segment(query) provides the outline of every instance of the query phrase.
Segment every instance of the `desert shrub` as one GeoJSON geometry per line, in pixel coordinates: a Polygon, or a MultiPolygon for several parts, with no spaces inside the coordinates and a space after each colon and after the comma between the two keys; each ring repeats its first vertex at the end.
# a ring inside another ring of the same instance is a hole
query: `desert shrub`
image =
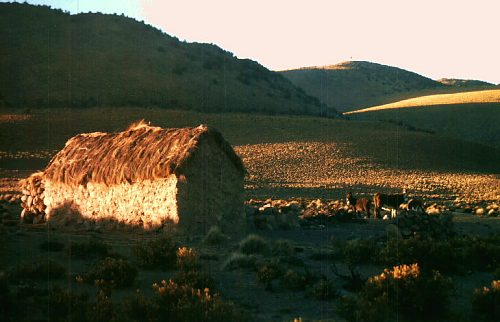
{"type": "Polygon", "coordinates": [[[488,321],[500,321],[500,280],[494,280],[491,284],[491,288],[485,286],[481,289],[475,289],[472,299],[472,306],[474,317],[477,319],[488,321]]]}
{"type": "Polygon", "coordinates": [[[48,321],[88,321],[89,317],[88,315],[89,307],[89,299],[87,294],[79,294],[55,287],[49,290],[46,299],[44,297],[41,301],[37,301],[44,316],[46,316],[48,321]]]}
{"type": "Polygon", "coordinates": [[[262,254],[266,253],[269,249],[269,247],[268,243],[263,237],[253,234],[251,234],[241,241],[239,247],[240,252],[244,254],[262,254]]]}
{"type": "Polygon", "coordinates": [[[317,282],[313,284],[306,292],[306,296],[319,300],[323,300],[324,301],[336,298],[338,295],[338,291],[333,282],[325,278],[322,278],[317,282]]]}
{"type": "Polygon", "coordinates": [[[44,241],[39,245],[39,249],[46,252],[58,252],[63,250],[64,248],[64,244],[60,242],[56,241],[44,241]]]}
{"type": "Polygon", "coordinates": [[[199,289],[194,289],[187,285],[180,285],[171,280],[168,282],[164,280],[162,282],[153,284],[155,307],[156,311],[154,315],[158,320],[167,319],[174,321],[184,322],[199,321],[243,321],[247,320],[242,312],[235,307],[231,302],[224,301],[216,294],[211,294],[209,289],[207,288],[202,291],[199,289]]]}
{"type": "Polygon", "coordinates": [[[283,240],[278,240],[273,243],[271,251],[274,256],[290,256],[294,254],[295,252],[293,244],[288,240],[284,240],[282,239],[283,240]]]}
{"type": "Polygon", "coordinates": [[[212,226],[207,233],[203,241],[206,244],[214,245],[218,245],[226,243],[229,239],[229,237],[223,233],[219,227],[217,226],[212,226]]]}
{"type": "Polygon", "coordinates": [[[137,275],[137,269],[129,264],[126,260],[108,257],[95,264],[95,265],[90,271],[86,272],[83,276],[84,281],[88,283],[96,283],[97,280],[103,285],[110,284],[116,287],[124,287],[132,285],[137,275]]]}
{"type": "Polygon", "coordinates": [[[464,237],[463,239],[459,240],[457,244],[461,244],[463,251],[463,261],[467,268],[474,270],[488,271],[492,271],[500,266],[500,238],[496,237],[487,238],[471,237],[464,237]]]}
{"type": "Polygon", "coordinates": [[[168,270],[174,268],[177,260],[177,246],[173,239],[167,236],[166,236],[144,243],[142,243],[136,246],[133,251],[140,265],[140,266],[148,268],[159,268],[164,270],[168,270]]]}
{"type": "Polygon", "coordinates": [[[295,291],[304,291],[306,288],[308,281],[305,275],[304,275],[292,270],[288,270],[283,276],[282,281],[284,287],[290,290],[295,291]]]}
{"type": "Polygon", "coordinates": [[[376,255],[377,249],[376,243],[372,240],[355,239],[347,241],[344,245],[342,255],[346,261],[350,265],[354,265],[358,264],[371,262],[375,253],[376,255]]]}
{"type": "Polygon", "coordinates": [[[280,278],[284,273],[285,269],[278,260],[268,260],[270,261],[265,261],[259,264],[257,271],[257,280],[262,283],[266,285],[267,290],[272,290],[272,284],[273,280],[280,278]]]}
{"type": "Polygon", "coordinates": [[[418,264],[396,266],[391,269],[385,269],[383,273],[369,279],[360,292],[357,298],[343,298],[339,303],[338,312],[349,321],[382,321],[395,320],[400,315],[411,320],[420,319],[424,320],[440,318],[446,314],[449,300],[452,290],[451,280],[442,276],[438,271],[426,274],[422,273],[418,264]]]}
{"type": "Polygon", "coordinates": [[[137,291],[134,295],[126,297],[122,302],[123,311],[123,315],[130,321],[155,321],[159,319],[159,318],[156,314],[159,308],[155,302],[151,297],[147,297],[143,294],[137,291]]]}
{"type": "Polygon", "coordinates": [[[173,279],[177,284],[184,285],[188,285],[196,289],[203,289],[208,288],[214,290],[216,286],[216,282],[207,272],[195,270],[189,271],[179,271],[174,275],[173,279]]]}
{"type": "Polygon", "coordinates": [[[41,259],[35,262],[20,264],[10,271],[9,275],[13,278],[35,280],[52,279],[63,278],[66,274],[66,269],[58,262],[51,259],[41,259]]]}
{"type": "Polygon", "coordinates": [[[223,266],[225,270],[232,270],[240,268],[251,269],[253,269],[252,270],[256,268],[256,264],[257,258],[255,255],[250,255],[238,253],[232,253],[229,257],[225,262],[223,266]]]}
{"type": "Polygon", "coordinates": [[[329,261],[337,259],[343,256],[338,252],[340,251],[330,250],[315,250],[309,257],[310,259],[318,261],[329,261]]]}
{"type": "Polygon", "coordinates": [[[196,270],[200,268],[200,264],[196,252],[191,248],[185,247],[181,247],[177,250],[177,254],[176,265],[179,270],[188,271],[192,270],[196,270]]]}
{"type": "Polygon", "coordinates": [[[448,241],[421,240],[416,238],[388,240],[386,247],[381,248],[379,252],[378,261],[384,264],[394,266],[404,264],[418,263],[421,269],[427,271],[438,270],[443,272],[454,273],[461,271],[460,250],[448,241]]]}
{"type": "Polygon", "coordinates": [[[74,258],[83,259],[98,258],[102,258],[107,256],[109,252],[108,246],[104,242],[97,240],[91,240],[82,242],[72,241],[69,245],[66,251],[70,257],[74,258]]]}

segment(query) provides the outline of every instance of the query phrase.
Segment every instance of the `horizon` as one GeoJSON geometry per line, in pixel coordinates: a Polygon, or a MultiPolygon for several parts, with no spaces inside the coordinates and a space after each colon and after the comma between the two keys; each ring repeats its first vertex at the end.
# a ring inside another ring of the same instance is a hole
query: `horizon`
{"type": "Polygon", "coordinates": [[[184,41],[214,44],[242,59],[249,58],[274,71],[334,65],[346,61],[366,61],[401,68],[435,80],[446,78],[478,80],[500,85],[500,46],[494,42],[495,32],[500,26],[495,17],[500,8],[500,3],[486,0],[479,0],[473,5],[444,0],[437,4],[426,0],[416,4],[403,4],[393,0],[385,0],[375,3],[359,0],[351,2],[338,0],[334,4],[315,1],[309,5],[276,1],[271,4],[259,0],[249,5],[245,3],[225,0],[210,3],[191,1],[173,4],[168,1],[144,0],[111,1],[83,0],[34,0],[26,2],[35,5],[47,5],[54,9],[61,9],[73,14],[91,12],[109,14],[121,14],[148,24],[184,41]]]}

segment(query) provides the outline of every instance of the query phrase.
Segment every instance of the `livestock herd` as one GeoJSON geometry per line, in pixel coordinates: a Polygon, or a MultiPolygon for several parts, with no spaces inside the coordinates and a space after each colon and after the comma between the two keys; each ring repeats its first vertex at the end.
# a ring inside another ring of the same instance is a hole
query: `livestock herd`
{"type": "Polygon", "coordinates": [[[420,212],[424,212],[424,202],[420,199],[414,198],[409,198],[406,192],[406,189],[403,189],[403,192],[399,194],[389,194],[375,193],[372,200],[365,198],[355,198],[351,192],[347,192],[346,197],[346,203],[349,209],[353,211],[357,214],[358,212],[363,213],[368,217],[373,213],[373,218],[379,218],[381,214],[381,210],[391,211],[391,218],[395,218],[399,209],[404,210],[412,210],[420,212]]]}

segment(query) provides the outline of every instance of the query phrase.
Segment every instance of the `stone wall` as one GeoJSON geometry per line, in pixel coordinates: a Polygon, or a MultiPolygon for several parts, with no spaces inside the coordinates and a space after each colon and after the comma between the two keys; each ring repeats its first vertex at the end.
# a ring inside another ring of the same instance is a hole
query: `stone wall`
{"type": "Polygon", "coordinates": [[[242,231],[244,223],[244,175],[236,168],[234,164],[211,138],[206,138],[199,143],[199,148],[187,166],[184,176],[180,176],[178,185],[179,215],[179,225],[204,234],[211,226],[216,225],[228,232],[242,231]]]}
{"type": "Polygon", "coordinates": [[[45,187],[44,202],[47,208],[45,209],[46,219],[50,220],[53,215],[61,212],[68,212],[79,213],[84,220],[98,221],[104,219],[117,221],[129,225],[142,225],[146,228],[159,227],[165,222],[171,222],[178,223],[176,193],[177,195],[177,179],[174,174],[165,179],[148,180],[132,184],[120,184],[109,187],[103,184],[88,183],[86,187],[82,186],[72,187],[67,185],[46,180],[44,181],[45,187]]]}

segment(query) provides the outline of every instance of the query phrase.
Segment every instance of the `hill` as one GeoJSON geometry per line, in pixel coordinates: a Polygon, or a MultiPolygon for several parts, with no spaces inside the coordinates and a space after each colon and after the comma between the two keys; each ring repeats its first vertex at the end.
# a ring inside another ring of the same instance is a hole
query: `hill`
{"type": "Polygon", "coordinates": [[[421,129],[464,140],[479,142],[500,148],[500,130],[498,126],[498,120],[500,120],[500,88],[490,90],[425,96],[346,113],[354,120],[377,120],[403,124],[412,129],[421,129]]]}
{"type": "Polygon", "coordinates": [[[316,97],[322,102],[340,111],[345,112],[388,103],[425,95],[487,89],[494,85],[489,83],[475,80],[443,79],[436,81],[403,69],[364,61],[350,61],[335,65],[319,67],[310,67],[285,71],[280,72],[295,84],[303,88],[307,93],[316,97]]]}
{"type": "Polygon", "coordinates": [[[284,71],[280,72],[296,85],[302,87],[305,92],[318,98],[329,106],[333,107],[342,112],[380,104],[391,99],[387,97],[406,95],[414,91],[433,90],[444,88],[443,84],[415,73],[398,68],[364,61],[350,61],[335,65],[320,67],[311,67],[284,71]]]}
{"type": "Polygon", "coordinates": [[[445,85],[453,86],[458,87],[475,87],[482,86],[486,87],[490,86],[494,86],[494,84],[479,80],[473,80],[459,79],[447,78],[443,78],[438,80],[437,81],[445,85]]]}
{"type": "Polygon", "coordinates": [[[232,54],[214,45],[182,42],[153,27],[124,16],[89,13],[73,15],[44,6],[12,3],[1,3],[0,8],[0,41],[1,45],[0,106],[23,107],[51,107],[64,106],[79,107],[102,106],[153,106],[214,112],[229,111],[320,115],[321,111],[319,100],[305,93],[280,74],[270,71],[252,60],[238,59],[232,54]]]}

